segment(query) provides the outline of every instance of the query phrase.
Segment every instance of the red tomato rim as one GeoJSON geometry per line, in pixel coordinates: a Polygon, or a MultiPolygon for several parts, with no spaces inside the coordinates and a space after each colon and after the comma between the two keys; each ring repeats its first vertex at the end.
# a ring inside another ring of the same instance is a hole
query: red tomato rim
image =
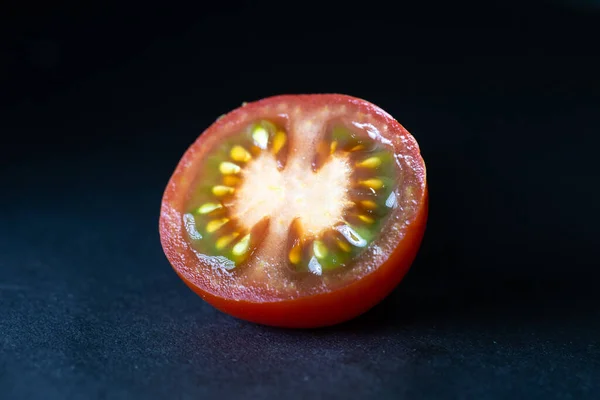
{"type": "Polygon", "coordinates": [[[355,97],[339,94],[310,94],[273,96],[247,104],[228,113],[206,129],[184,153],[170,179],[162,198],[159,226],[161,244],[169,262],[179,277],[196,293],[215,308],[235,317],[266,325],[295,328],[323,326],[336,324],[353,318],[367,311],[386,297],[402,280],[416,257],[425,231],[428,211],[428,192],[425,167],[417,142],[403,126],[379,107],[369,102],[355,97]],[[197,259],[187,243],[182,231],[181,215],[185,197],[191,183],[189,177],[205,151],[211,148],[211,144],[220,140],[219,134],[226,124],[263,107],[267,103],[277,104],[281,102],[307,103],[311,106],[329,103],[344,103],[354,105],[356,112],[376,115],[395,130],[412,140],[412,148],[403,150],[403,154],[409,154],[419,160],[422,168],[417,174],[422,191],[418,209],[406,230],[404,237],[385,261],[378,268],[338,289],[297,298],[268,301],[239,300],[226,297],[227,289],[217,294],[207,290],[184,273],[184,263],[197,259]]]}

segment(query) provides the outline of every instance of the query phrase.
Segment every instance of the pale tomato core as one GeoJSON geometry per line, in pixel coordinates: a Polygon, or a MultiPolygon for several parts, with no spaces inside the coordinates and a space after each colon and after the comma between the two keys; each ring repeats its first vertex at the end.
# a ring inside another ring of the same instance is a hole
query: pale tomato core
{"type": "Polygon", "coordinates": [[[345,157],[334,157],[315,173],[311,169],[311,164],[305,160],[292,157],[284,169],[280,171],[273,156],[267,153],[251,162],[242,172],[243,181],[233,203],[232,214],[249,230],[264,217],[271,217],[270,227],[274,234],[285,235],[295,217],[300,219],[307,234],[316,235],[342,221],[344,210],[351,204],[347,196],[351,169],[345,157]]]}

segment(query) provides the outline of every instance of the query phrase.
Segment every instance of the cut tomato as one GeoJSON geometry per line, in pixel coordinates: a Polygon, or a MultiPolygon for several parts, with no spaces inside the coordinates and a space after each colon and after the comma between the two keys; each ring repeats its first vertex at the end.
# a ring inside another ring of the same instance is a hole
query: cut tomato
{"type": "Polygon", "coordinates": [[[176,272],[190,288],[219,310],[244,320],[281,327],[313,327],[330,325],[348,320],[368,310],[389,294],[401,281],[416,256],[424,233],[428,208],[426,169],[416,141],[395,119],[378,107],[366,101],[344,94],[275,96],[244,105],[220,118],[201,135],[182,157],[165,189],[160,216],[160,237],[165,254],[176,272]]]}

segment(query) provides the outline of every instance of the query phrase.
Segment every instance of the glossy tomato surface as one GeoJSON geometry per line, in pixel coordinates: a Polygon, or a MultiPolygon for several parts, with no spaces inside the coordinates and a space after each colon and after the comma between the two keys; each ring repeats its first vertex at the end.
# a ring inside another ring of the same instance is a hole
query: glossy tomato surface
{"type": "Polygon", "coordinates": [[[243,105],[216,120],[185,152],[168,183],[163,197],[159,225],[161,242],[165,253],[174,270],[192,290],[216,308],[235,317],[262,324],[285,327],[316,327],[340,323],[365,312],[383,299],[400,283],[417,254],[425,229],[428,207],[426,169],[416,140],[392,116],[373,104],[358,98],[337,94],[275,96],[243,105]]]}

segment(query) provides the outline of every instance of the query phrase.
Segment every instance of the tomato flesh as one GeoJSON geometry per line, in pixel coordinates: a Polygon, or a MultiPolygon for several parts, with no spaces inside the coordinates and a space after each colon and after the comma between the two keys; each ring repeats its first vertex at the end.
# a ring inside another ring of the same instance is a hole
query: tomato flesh
{"type": "Polygon", "coordinates": [[[369,102],[349,96],[333,94],[276,96],[247,104],[225,115],[208,128],[183,155],[164,192],[159,225],[162,245],[168,260],[187,285],[213,306],[233,316],[262,324],[290,327],[314,327],[339,323],[363,313],[387,296],[402,279],[416,255],[425,229],[428,201],[425,166],[415,139],[390,115],[369,102]]]}

